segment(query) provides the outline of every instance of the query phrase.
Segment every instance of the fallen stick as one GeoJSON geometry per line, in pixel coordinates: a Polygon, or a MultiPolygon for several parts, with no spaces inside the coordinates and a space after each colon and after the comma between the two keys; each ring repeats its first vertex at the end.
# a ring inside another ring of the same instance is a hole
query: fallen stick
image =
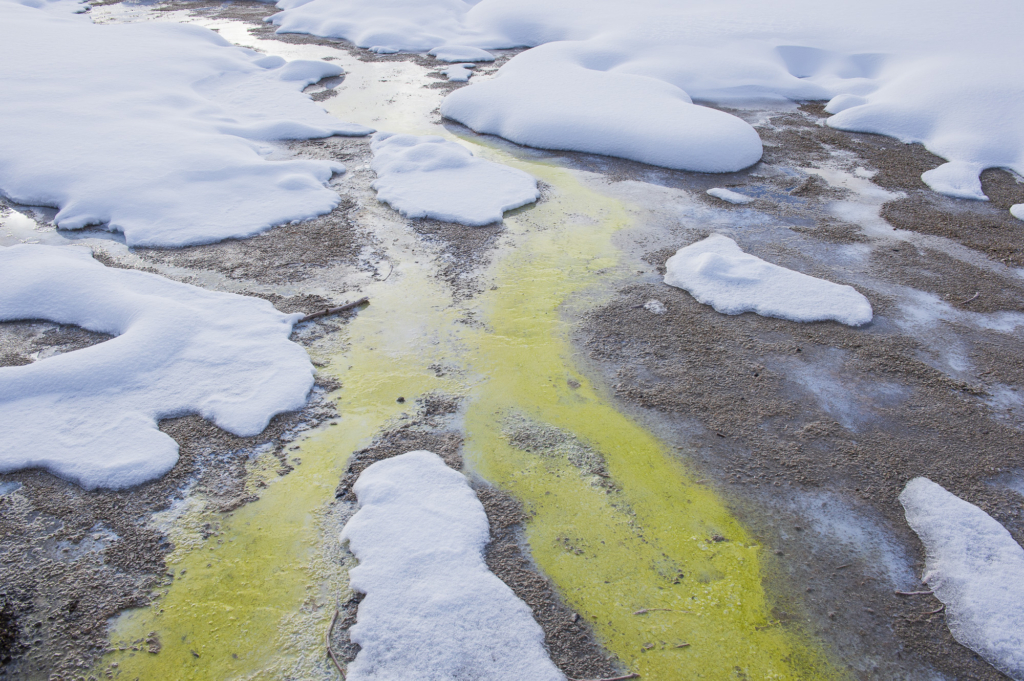
{"type": "Polygon", "coordinates": [[[934,593],[931,591],[919,591],[907,592],[897,590],[893,592],[897,595],[906,596],[931,595],[934,593]]]}
{"type": "Polygon", "coordinates": [[[976,299],[980,296],[980,292],[976,292],[973,296],[965,300],[960,302],[961,305],[971,302],[976,299]]]}
{"type": "Polygon", "coordinates": [[[632,673],[628,675],[610,678],[594,679],[587,680],[581,679],[577,680],[572,678],[570,681],[625,681],[630,679],[634,679],[641,678],[638,673],[632,673]]]}
{"type": "Polygon", "coordinates": [[[922,614],[924,615],[934,615],[943,612],[945,608],[945,604],[941,604],[940,607],[932,611],[929,611],[922,614]]]}
{"type": "Polygon", "coordinates": [[[334,315],[347,310],[352,309],[369,302],[368,297],[364,297],[356,301],[337,307],[331,308],[327,308],[323,310],[309,314],[301,318],[297,323],[302,323],[325,316],[334,315]]]}
{"type": "Polygon", "coordinates": [[[328,656],[338,670],[343,681],[345,681],[346,677],[345,673],[337,659],[333,651],[331,644],[331,638],[339,613],[337,609],[336,609],[331,621],[325,640],[328,656]]]}

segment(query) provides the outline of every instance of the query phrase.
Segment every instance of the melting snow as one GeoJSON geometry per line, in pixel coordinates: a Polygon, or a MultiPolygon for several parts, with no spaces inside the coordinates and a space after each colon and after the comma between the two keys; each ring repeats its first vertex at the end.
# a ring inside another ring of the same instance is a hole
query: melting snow
{"type": "Polygon", "coordinates": [[[429,54],[440,61],[453,62],[487,62],[494,61],[495,57],[490,53],[486,51],[475,47],[452,45],[447,45],[430,50],[429,54]]]}
{"type": "Polygon", "coordinates": [[[377,133],[370,144],[374,154],[372,166],[378,178],[372,185],[378,193],[378,199],[389,204],[403,215],[412,218],[427,217],[445,221],[477,226],[502,221],[504,212],[534,202],[539,196],[535,178],[522,171],[474,157],[470,151],[458,144],[436,136],[399,135],[388,133],[377,133]]]}
{"type": "Polygon", "coordinates": [[[351,572],[351,588],[367,595],[358,608],[357,622],[350,630],[351,640],[362,647],[347,671],[351,681],[374,679],[420,679],[424,681],[463,679],[562,681],[566,679],[551,662],[543,645],[544,635],[528,607],[486,567],[482,552],[490,536],[485,512],[463,475],[447,467],[437,455],[426,451],[416,451],[375,463],[362,472],[354,487],[361,508],[343,529],[342,537],[360,562],[351,572]]]}
{"type": "Polygon", "coordinates": [[[921,539],[927,551],[926,571],[923,578],[946,608],[946,623],[956,640],[980,654],[995,667],[1017,681],[1024,679],[1024,550],[1001,524],[979,508],[959,498],[927,478],[919,477],[909,481],[900,497],[908,522],[921,539]]]}
{"type": "Polygon", "coordinates": [[[707,190],[706,194],[733,204],[747,204],[753,202],[755,199],[746,195],[723,188],[714,188],[707,190]]]}
{"type": "Polygon", "coordinates": [[[1018,37],[1024,6],[1013,0],[991,0],[981,12],[971,3],[869,0],[853,3],[796,0],[782,5],[751,0],[727,0],[710,4],[699,0],[485,0],[279,0],[280,13],[271,18],[281,32],[311,33],[350,40],[359,46],[386,45],[421,52],[447,43],[484,48],[535,47],[511,59],[494,79],[452,92],[442,108],[444,114],[481,132],[494,133],[525,145],[614,155],[673,168],[710,171],[736,170],[757,161],[762,149],[749,125],[721,111],[691,105],[691,98],[723,105],[828,99],[831,127],[889,135],[906,142],[919,142],[951,163],[926,173],[923,179],[938,192],[983,199],[978,174],[986,167],[1007,167],[1024,174],[1024,47],[1018,37]]]}
{"type": "Polygon", "coordinates": [[[473,74],[472,70],[475,66],[475,64],[468,63],[466,64],[455,64],[443,71],[449,81],[462,82],[468,81],[473,74]]]}
{"type": "Polygon", "coordinates": [[[323,62],[283,60],[232,46],[212,31],[193,26],[164,23],[101,26],[0,0],[0,121],[0,192],[19,203],[59,207],[55,222],[62,229],[76,229],[96,224],[124,234],[128,245],[179,246],[253,235],[274,225],[327,213],[340,201],[337,194],[323,185],[344,167],[335,162],[316,160],[267,161],[262,157],[274,150],[266,141],[369,134],[370,129],[335,120],[301,91],[306,85],[343,72],[338,66],[323,62]]]}
{"type": "Polygon", "coordinates": [[[832,320],[853,326],[863,325],[872,320],[872,308],[867,299],[850,286],[836,284],[775,265],[743,252],[731,238],[716,234],[680,250],[666,262],[665,282],[688,291],[699,302],[711,305],[718,312],[733,315],[751,311],[761,315],[802,322],[832,320]]]}
{"type": "Polygon", "coordinates": [[[1011,214],[1015,217],[1021,220],[1024,220],[1024,204],[1014,204],[1010,209],[1011,214]]]}
{"type": "Polygon", "coordinates": [[[144,272],[104,267],[80,247],[19,245],[0,249],[0,321],[43,319],[118,336],[110,341],[22,366],[0,368],[0,472],[39,467],[89,488],[125,488],[164,475],[177,461],[178,444],[156,427],[160,419],[196,413],[240,437],[259,434],[275,414],[301,408],[313,383],[313,370],[305,350],[288,340],[291,328],[301,315],[280,313],[264,300],[205,290],[144,272]]]}

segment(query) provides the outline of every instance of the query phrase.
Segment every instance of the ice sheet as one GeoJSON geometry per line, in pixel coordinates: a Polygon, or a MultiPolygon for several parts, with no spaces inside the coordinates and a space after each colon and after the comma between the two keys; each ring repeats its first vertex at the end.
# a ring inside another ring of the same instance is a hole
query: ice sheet
{"type": "Polygon", "coordinates": [[[196,413],[238,436],[259,434],[275,414],[301,408],[313,383],[313,369],[305,350],[288,339],[299,314],[282,314],[262,299],[209,291],[144,272],[104,267],[85,248],[35,245],[18,245],[0,249],[0,321],[44,319],[118,336],[103,343],[22,366],[0,367],[0,472],[38,467],[88,488],[126,488],[161,476],[177,462],[178,444],[156,427],[160,419],[196,413]]]}
{"type": "Polygon", "coordinates": [[[743,252],[733,239],[717,234],[681,249],[666,262],[665,283],[687,290],[700,302],[711,305],[718,312],[733,315],[751,311],[761,315],[802,322],[832,320],[853,326],[866,325],[872,318],[872,308],[867,299],[853,288],[813,277],[775,265],[743,252]]]}
{"type": "Polygon", "coordinates": [[[351,640],[362,647],[346,673],[350,681],[414,679],[425,681],[448,681],[455,679],[566,681],[547,656],[543,632],[533,619],[530,609],[486,567],[482,553],[490,535],[485,511],[463,475],[447,467],[437,455],[426,451],[415,451],[375,463],[364,470],[353,488],[361,506],[341,533],[360,563],[351,572],[351,588],[367,595],[358,607],[357,623],[350,629],[351,640]]]}

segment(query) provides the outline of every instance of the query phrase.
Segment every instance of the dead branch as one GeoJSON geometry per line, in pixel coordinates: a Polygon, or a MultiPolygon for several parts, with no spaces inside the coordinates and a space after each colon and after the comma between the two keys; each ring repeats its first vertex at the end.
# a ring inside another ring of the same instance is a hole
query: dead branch
{"type": "Polygon", "coordinates": [[[331,641],[332,633],[339,615],[339,611],[336,609],[332,618],[325,640],[328,656],[338,670],[343,681],[345,681],[346,677],[344,670],[338,661],[332,649],[331,641]]]}
{"type": "Polygon", "coordinates": [[[940,607],[932,611],[929,611],[921,614],[925,615],[934,615],[943,612],[945,608],[945,604],[941,604],[940,607]]]}
{"type": "Polygon", "coordinates": [[[301,318],[297,323],[302,323],[316,319],[321,317],[334,315],[360,306],[369,303],[369,300],[366,296],[356,301],[337,307],[331,308],[327,308],[323,310],[309,314],[301,318]]]}
{"type": "Polygon", "coordinates": [[[916,591],[908,592],[896,590],[894,593],[900,596],[910,596],[927,595],[931,595],[934,593],[931,591],[916,591]]]}
{"type": "Polygon", "coordinates": [[[625,681],[630,679],[634,679],[641,678],[638,673],[632,673],[628,675],[610,678],[583,680],[585,679],[571,679],[568,681],[625,681]]]}
{"type": "Polygon", "coordinates": [[[960,302],[959,304],[963,305],[973,301],[973,300],[977,299],[980,295],[980,291],[978,292],[977,292],[971,297],[967,299],[960,302]]]}

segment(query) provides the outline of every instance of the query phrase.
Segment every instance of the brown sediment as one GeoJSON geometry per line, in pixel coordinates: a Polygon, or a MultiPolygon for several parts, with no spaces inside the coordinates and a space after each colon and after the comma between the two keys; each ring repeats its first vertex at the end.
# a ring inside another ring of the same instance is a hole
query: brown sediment
{"type": "MultiPolygon", "coordinates": [[[[1024,312],[1024,283],[1004,264],[1016,264],[1022,239],[1003,204],[1021,201],[1017,181],[1006,173],[988,171],[982,179],[991,203],[950,199],[925,190],[919,174],[944,162],[921,148],[878,136],[846,133],[817,125],[820,105],[810,106],[773,116],[759,131],[766,142],[765,160],[750,170],[723,179],[683,173],[649,172],[659,185],[689,190],[704,205],[756,213],[752,238],[740,228],[733,232],[743,247],[776,262],[791,259],[813,275],[858,286],[875,307],[875,323],[859,329],[830,322],[803,324],[748,314],[723,316],[677,288],[658,283],[623,282],[610,302],[584,316],[575,340],[606,379],[619,402],[675,446],[699,475],[718,487],[768,549],[769,583],[787,585],[774,590],[778,618],[803,620],[858,677],[914,678],[928,670],[958,678],[999,679],[1004,677],[952,638],[933,598],[900,599],[872,557],[814,525],[814,504],[842,507],[852,523],[873,527],[907,557],[896,561],[919,577],[924,566],[924,550],[905,522],[897,496],[907,480],[923,474],[991,514],[1024,544],[1019,496],[997,480],[1024,467],[1024,450],[1019,445],[1024,413],[992,402],[998,390],[1024,390],[1024,340],[1018,333],[982,329],[952,318],[934,332],[899,326],[901,289],[925,290],[964,314],[1024,312]],[[975,260],[943,242],[872,236],[831,214],[830,203],[853,198],[800,169],[837,166],[875,171],[872,182],[909,195],[885,204],[880,214],[897,228],[945,237],[987,255],[975,260]],[[702,198],[706,186],[726,186],[771,197],[740,208],[702,198]],[[835,249],[851,244],[866,254],[858,265],[832,264],[835,249]],[[964,357],[964,369],[952,371],[940,357],[946,342],[964,357]],[[651,298],[663,302],[668,313],[656,316],[642,307],[651,298]]],[[[663,274],[666,258],[715,230],[682,219],[644,249],[644,227],[623,242],[630,253],[663,274]]],[[[635,173],[633,164],[603,160],[613,181],[635,173]]]]}

